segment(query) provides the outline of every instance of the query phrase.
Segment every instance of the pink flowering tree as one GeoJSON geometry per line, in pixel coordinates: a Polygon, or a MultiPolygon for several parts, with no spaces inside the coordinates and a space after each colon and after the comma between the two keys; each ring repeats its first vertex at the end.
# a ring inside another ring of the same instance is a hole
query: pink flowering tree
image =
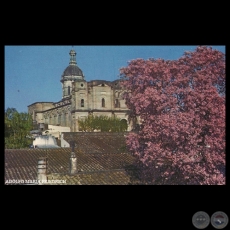
{"type": "Polygon", "coordinates": [[[140,59],[133,60],[129,62],[127,67],[121,68],[120,73],[123,80],[122,84],[128,90],[124,96],[127,106],[131,110],[130,117],[132,118],[139,117],[141,123],[139,131],[131,132],[127,137],[126,142],[130,152],[137,158],[137,165],[141,171],[140,177],[143,183],[160,184],[186,184],[209,185],[221,185],[225,184],[225,55],[221,52],[216,50],[211,47],[199,46],[192,52],[185,52],[183,56],[177,60],[150,59],[146,60],[140,59]]]}

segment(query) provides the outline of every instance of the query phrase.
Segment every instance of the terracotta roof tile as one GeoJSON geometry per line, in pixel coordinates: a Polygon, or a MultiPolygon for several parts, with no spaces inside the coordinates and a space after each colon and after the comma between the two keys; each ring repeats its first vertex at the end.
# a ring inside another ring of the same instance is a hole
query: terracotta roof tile
{"type": "Polygon", "coordinates": [[[65,140],[69,143],[72,141],[76,142],[75,143],[76,149],[85,153],[121,153],[126,151],[125,137],[126,133],[127,132],[118,133],[114,132],[64,132],[63,135],[65,140]]]}
{"type": "Polygon", "coordinates": [[[47,176],[49,180],[66,180],[66,184],[78,184],[89,185],[114,184],[118,185],[123,184],[128,184],[132,183],[134,174],[132,169],[134,161],[134,159],[129,153],[86,153],[78,149],[75,152],[77,159],[77,165],[78,173],[75,175],[69,175],[69,160],[71,152],[71,148],[60,148],[58,149],[35,149],[5,150],[5,180],[37,180],[37,168],[38,158],[43,157],[48,157],[48,174],[47,176]]]}

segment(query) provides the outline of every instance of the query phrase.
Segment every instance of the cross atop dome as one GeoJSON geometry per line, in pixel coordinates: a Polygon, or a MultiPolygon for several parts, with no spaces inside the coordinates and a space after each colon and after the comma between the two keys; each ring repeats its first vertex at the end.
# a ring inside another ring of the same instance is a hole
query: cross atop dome
{"type": "Polygon", "coordinates": [[[68,64],[72,65],[76,65],[77,64],[76,59],[76,53],[73,49],[73,47],[72,45],[72,49],[71,49],[69,54],[70,56],[70,63],[68,64]]]}

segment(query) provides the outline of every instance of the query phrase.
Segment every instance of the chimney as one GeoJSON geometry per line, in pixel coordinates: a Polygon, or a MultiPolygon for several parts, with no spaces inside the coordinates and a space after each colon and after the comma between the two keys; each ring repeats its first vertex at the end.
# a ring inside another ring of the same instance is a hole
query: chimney
{"type": "Polygon", "coordinates": [[[42,184],[42,181],[44,184],[44,181],[47,181],[47,168],[48,158],[46,157],[40,157],[38,160],[38,165],[37,170],[38,168],[37,175],[38,184],[42,184]]]}
{"type": "Polygon", "coordinates": [[[72,149],[72,150],[70,158],[70,174],[72,175],[77,173],[77,159],[75,154],[74,151],[75,142],[73,141],[70,142],[72,149]]]}

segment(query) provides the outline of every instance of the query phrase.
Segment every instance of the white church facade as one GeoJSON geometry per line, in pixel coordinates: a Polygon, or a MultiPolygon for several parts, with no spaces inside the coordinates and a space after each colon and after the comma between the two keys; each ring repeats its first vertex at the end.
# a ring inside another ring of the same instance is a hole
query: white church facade
{"type": "Polygon", "coordinates": [[[77,65],[76,58],[76,52],[73,50],[70,51],[70,59],[69,66],[64,71],[61,77],[62,91],[62,99],[57,102],[36,102],[28,106],[28,113],[32,115],[33,119],[39,126],[41,128],[45,125],[55,125],[69,127],[71,132],[76,132],[81,131],[78,124],[78,120],[86,118],[90,114],[97,116],[103,115],[111,117],[115,116],[122,120],[125,119],[128,125],[128,131],[132,130],[133,126],[132,122],[129,121],[128,117],[129,111],[122,96],[125,91],[121,86],[119,80],[112,81],[98,80],[86,81],[82,71],[77,65]]]}

